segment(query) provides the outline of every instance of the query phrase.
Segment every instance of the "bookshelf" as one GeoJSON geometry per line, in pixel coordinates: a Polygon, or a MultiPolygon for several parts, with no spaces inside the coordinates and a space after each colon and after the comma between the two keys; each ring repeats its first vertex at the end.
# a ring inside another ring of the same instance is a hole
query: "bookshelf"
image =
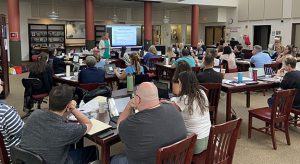
{"type": "Polygon", "coordinates": [[[31,61],[31,56],[35,54],[39,54],[41,52],[48,52],[48,48],[57,49],[58,51],[62,51],[65,52],[65,25],[55,24],[46,25],[44,24],[29,24],[28,26],[29,34],[29,49],[30,59],[31,61]]]}
{"type": "Polygon", "coordinates": [[[0,14],[0,52],[0,77],[2,81],[3,85],[3,90],[0,96],[1,99],[5,99],[8,95],[10,91],[9,86],[9,76],[8,69],[9,69],[8,65],[7,46],[8,39],[7,38],[7,32],[6,19],[5,15],[0,14]]]}
{"type": "MultiPolygon", "coordinates": [[[[101,41],[102,36],[104,36],[106,32],[106,26],[104,25],[95,25],[95,42],[98,43],[99,43],[100,39],[101,41]]],[[[97,44],[96,46],[98,46],[97,44]]]]}

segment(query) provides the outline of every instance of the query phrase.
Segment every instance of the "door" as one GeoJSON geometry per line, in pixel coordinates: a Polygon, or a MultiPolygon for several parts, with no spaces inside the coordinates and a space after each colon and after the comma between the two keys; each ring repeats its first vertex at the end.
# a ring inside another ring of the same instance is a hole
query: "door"
{"type": "Polygon", "coordinates": [[[205,29],[205,44],[208,45],[216,45],[221,39],[222,38],[224,37],[224,26],[206,26],[205,29]]]}
{"type": "Polygon", "coordinates": [[[254,42],[253,40],[254,45],[258,45],[262,46],[263,51],[268,49],[268,45],[270,40],[271,29],[271,25],[263,25],[261,26],[254,26],[254,42]]]}

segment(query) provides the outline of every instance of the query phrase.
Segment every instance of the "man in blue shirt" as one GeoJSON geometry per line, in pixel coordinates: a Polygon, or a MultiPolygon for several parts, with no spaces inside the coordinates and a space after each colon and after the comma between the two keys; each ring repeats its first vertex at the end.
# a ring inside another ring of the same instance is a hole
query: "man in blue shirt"
{"type": "Polygon", "coordinates": [[[253,56],[251,57],[250,62],[254,64],[256,68],[263,68],[264,66],[264,64],[270,64],[272,63],[272,59],[271,58],[267,53],[263,53],[262,51],[262,47],[258,45],[255,45],[252,52],[253,56]]]}
{"type": "Polygon", "coordinates": [[[93,56],[87,56],[86,59],[87,68],[80,71],[78,77],[79,84],[80,83],[103,83],[105,80],[105,71],[103,69],[99,69],[95,67],[96,61],[95,57],[93,56]]]}
{"type": "Polygon", "coordinates": [[[183,48],[182,53],[183,56],[177,59],[174,64],[177,66],[177,63],[182,60],[186,61],[190,66],[191,67],[195,67],[196,65],[196,63],[193,57],[189,55],[189,51],[188,49],[184,49],[183,48]]]}

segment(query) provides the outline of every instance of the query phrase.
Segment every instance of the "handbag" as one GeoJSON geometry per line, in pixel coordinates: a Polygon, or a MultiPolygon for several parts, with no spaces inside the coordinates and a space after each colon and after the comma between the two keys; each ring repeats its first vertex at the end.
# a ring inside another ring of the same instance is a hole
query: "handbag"
{"type": "Polygon", "coordinates": [[[83,91],[84,95],[83,93],[83,98],[81,99],[85,102],[84,103],[90,102],[89,101],[98,96],[102,96],[110,98],[112,94],[112,91],[110,87],[106,86],[101,86],[93,90],[89,91],[83,91]]]}

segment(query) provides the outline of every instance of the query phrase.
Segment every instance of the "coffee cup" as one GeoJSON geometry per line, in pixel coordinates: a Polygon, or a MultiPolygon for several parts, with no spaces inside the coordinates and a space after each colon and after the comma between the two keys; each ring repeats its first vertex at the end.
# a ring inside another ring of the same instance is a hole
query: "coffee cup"
{"type": "Polygon", "coordinates": [[[221,73],[224,80],[226,69],[221,69],[221,73]]]}
{"type": "Polygon", "coordinates": [[[83,63],[83,59],[79,59],[79,64],[82,65],[83,63]]]}

